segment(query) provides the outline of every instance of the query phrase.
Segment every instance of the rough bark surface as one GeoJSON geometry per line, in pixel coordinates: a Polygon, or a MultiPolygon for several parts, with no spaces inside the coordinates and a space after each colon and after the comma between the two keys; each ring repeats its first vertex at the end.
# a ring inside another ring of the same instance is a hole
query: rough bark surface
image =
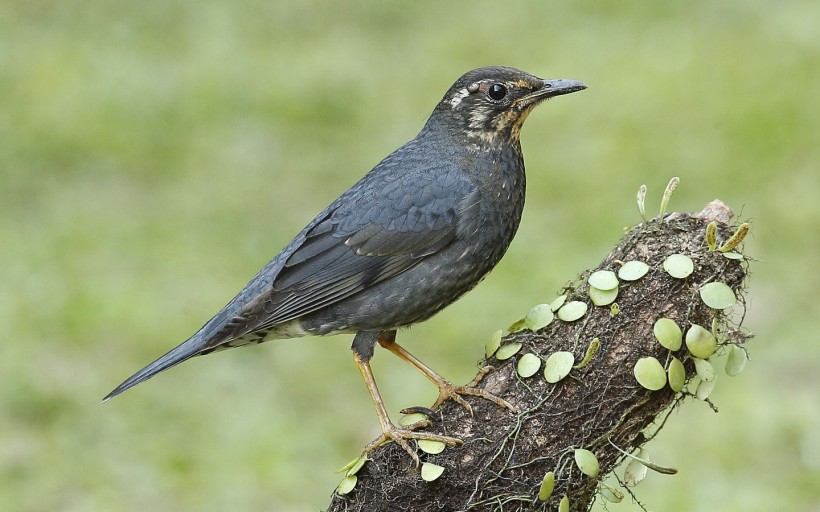
{"type": "Polygon", "coordinates": [[[698,214],[668,214],[663,220],[655,219],[632,228],[597,268],[587,271],[565,291],[568,300],[585,301],[589,307],[585,316],[571,323],[556,319],[538,332],[523,330],[506,336],[501,343],[519,342],[524,345],[514,357],[500,362],[492,356],[486,362],[496,368],[483,379],[481,386],[513,404],[519,411],[517,415],[481,399],[467,397],[473,408],[473,415],[450,400],[436,412],[430,431],[462,439],[464,444],[435,455],[420,453],[421,460],[445,467],[444,473],[434,482],[424,482],[407,454],[392,442],[378,448],[359,472],[356,487],[344,497],[334,493],[329,511],[424,511],[557,510],[562,495],[568,496],[571,511],[589,510],[596,497],[598,482],[625,458],[612,444],[631,452],[645,443],[661,427],[666,411],[691,394],[673,392],[668,385],[657,392],[644,389],[636,381],[632,371],[639,357],[654,356],[666,367],[673,354],[685,364],[687,381],[695,375],[694,363],[685,346],[673,353],[660,345],[653,335],[653,323],[660,317],[672,318],[685,330],[694,323],[710,329],[715,318],[722,332],[721,344],[743,344],[745,337],[723,312],[705,306],[697,290],[707,282],[722,281],[733,289],[741,304],[732,311],[743,310],[743,282],[747,272],[747,260],[728,259],[718,252],[708,252],[704,238],[706,224],[713,220],[718,223],[718,243],[729,238],[734,230],[728,225],[732,212],[717,200],[698,214]],[[600,349],[585,367],[572,370],[568,377],[555,384],[546,383],[542,370],[525,380],[516,373],[516,362],[526,353],[536,354],[543,360],[556,351],[569,351],[581,362],[592,338],[600,338],[600,349]],[[624,262],[637,259],[650,265],[649,273],[635,282],[621,281],[616,302],[620,310],[615,314],[610,306],[594,306],[589,299],[586,277],[596,269],[617,271],[624,262]],[[684,280],[671,277],[662,267],[664,259],[675,252],[687,255],[694,261],[694,272],[684,280]],[[598,480],[582,474],[573,461],[573,447],[592,450],[601,465],[598,480]],[[549,470],[555,473],[555,490],[545,503],[536,498],[542,478],[549,470]]]}

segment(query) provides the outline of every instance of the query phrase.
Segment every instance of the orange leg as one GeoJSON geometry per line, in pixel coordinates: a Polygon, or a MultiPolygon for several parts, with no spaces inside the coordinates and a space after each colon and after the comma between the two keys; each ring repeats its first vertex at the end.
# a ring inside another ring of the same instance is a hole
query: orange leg
{"type": "Polygon", "coordinates": [[[415,449],[411,448],[407,441],[411,439],[422,439],[438,441],[451,446],[463,443],[460,439],[423,432],[414,432],[412,428],[419,428],[430,425],[430,421],[417,423],[408,428],[398,428],[390,420],[382,400],[368,361],[354,350],[354,360],[364,380],[373,401],[383,434],[364,448],[365,454],[386,442],[391,440],[395,442],[407,452],[418,466],[420,461],[415,449]]]}
{"type": "Polygon", "coordinates": [[[478,396],[516,413],[513,405],[481,388],[477,387],[483,377],[494,368],[490,366],[483,367],[473,380],[465,386],[455,386],[396,343],[396,331],[382,331],[378,337],[378,343],[388,350],[413,366],[437,386],[439,390],[438,398],[431,408],[435,410],[450,397],[464,407],[472,414],[472,406],[460,395],[478,396]]]}

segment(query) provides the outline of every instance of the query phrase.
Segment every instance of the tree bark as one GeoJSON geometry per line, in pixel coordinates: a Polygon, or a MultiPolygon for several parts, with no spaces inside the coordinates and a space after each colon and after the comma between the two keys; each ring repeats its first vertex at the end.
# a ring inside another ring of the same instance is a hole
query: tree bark
{"type": "Polygon", "coordinates": [[[486,363],[495,367],[479,385],[516,406],[517,415],[479,398],[466,397],[473,409],[473,415],[452,401],[446,402],[432,418],[431,432],[461,438],[465,444],[434,455],[419,453],[421,460],[445,467],[443,475],[431,482],[424,481],[406,453],[392,442],[370,452],[370,459],[358,473],[355,488],[344,496],[334,493],[328,511],[422,511],[557,510],[561,498],[566,494],[572,511],[588,510],[596,498],[600,481],[625,458],[613,445],[630,452],[645,444],[663,424],[666,412],[694,393],[694,389],[677,393],[667,385],[656,391],[645,390],[636,380],[632,370],[640,357],[653,356],[666,368],[673,355],[683,362],[689,389],[695,372],[694,361],[685,344],[675,352],[662,347],[653,334],[653,324],[661,316],[674,320],[685,332],[693,323],[711,330],[715,319],[719,333],[719,352],[729,344],[742,345],[746,338],[725,311],[710,308],[699,298],[700,286],[719,280],[733,289],[743,309],[743,283],[747,273],[747,260],[729,259],[717,251],[708,252],[704,229],[711,220],[718,223],[718,245],[734,232],[728,224],[733,212],[716,200],[698,214],[673,213],[632,227],[597,268],[583,273],[576,282],[564,289],[568,299],[586,302],[589,311],[577,321],[554,320],[538,332],[523,330],[505,336],[502,345],[517,341],[523,348],[514,356],[501,362],[491,355],[486,363]],[[521,356],[530,352],[545,360],[556,351],[571,351],[579,363],[593,338],[600,339],[600,348],[585,367],[572,369],[567,377],[553,385],[545,381],[542,368],[530,378],[520,378],[516,365],[521,356]],[[592,305],[586,279],[593,270],[617,270],[630,259],[648,263],[649,273],[635,281],[620,281],[615,307],[592,305]],[[683,279],[673,278],[663,268],[664,259],[675,253],[686,254],[694,263],[694,273],[683,279]],[[601,467],[597,479],[581,473],[572,456],[577,447],[593,451],[601,467]],[[555,476],[555,490],[546,502],[536,498],[544,475],[551,470],[555,476]]]}

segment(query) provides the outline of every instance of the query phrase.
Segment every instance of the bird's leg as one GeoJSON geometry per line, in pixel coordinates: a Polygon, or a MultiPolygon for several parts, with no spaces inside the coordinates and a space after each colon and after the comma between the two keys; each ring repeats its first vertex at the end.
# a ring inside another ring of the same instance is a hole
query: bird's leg
{"type": "Polygon", "coordinates": [[[431,408],[435,410],[450,397],[472,414],[472,406],[460,395],[468,395],[481,397],[511,411],[516,412],[515,406],[477,386],[486,375],[494,368],[487,366],[483,367],[472,381],[465,386],[456,386],[445,379],[395,342],[396,330],[379,332],[378,340],[379,344],[413,366],[437,386],[439,390],[439,396],[431,408]]]}
{"type": "Polygon", "coordinates": [[[462,443],[460,439],[423,432],[414,432],[412,428],[419,428],[429,426],[429,422],[420,422],[408,428],[398,428],[390,420],[380,394],[369,363],[378,332],[361,332],[356,335],[353,345],[353,354],[354,360],[364,380],[375,407],[383,434],[365,447],[363,453],[367,453],[384,443],[391,440],[395,442],[409,454],[417,466],[421,463],[415,450],[409,445],[408,440],[413,439],[418,440],[422,439],[437,441],[453,446],[462,443]]]}

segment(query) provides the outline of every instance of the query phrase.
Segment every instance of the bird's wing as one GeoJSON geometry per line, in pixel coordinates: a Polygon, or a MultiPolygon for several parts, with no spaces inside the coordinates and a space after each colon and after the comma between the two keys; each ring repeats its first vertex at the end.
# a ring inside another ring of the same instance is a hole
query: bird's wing
{"type": "Polygon", "coordinates": [[[269,288],[249,302],[203,346],[201,352],[209,352],[238,338],[300,317],[342,300],[406,270],[450,244],[456,235],[460,218],[478,204],[478,193],[472,182],[461,173],[455,171],[451,173],[406,174],[388,182],[369,183],[364,180],[334,203],[305,234],[303,242],[295,247],[269,288]]]}

